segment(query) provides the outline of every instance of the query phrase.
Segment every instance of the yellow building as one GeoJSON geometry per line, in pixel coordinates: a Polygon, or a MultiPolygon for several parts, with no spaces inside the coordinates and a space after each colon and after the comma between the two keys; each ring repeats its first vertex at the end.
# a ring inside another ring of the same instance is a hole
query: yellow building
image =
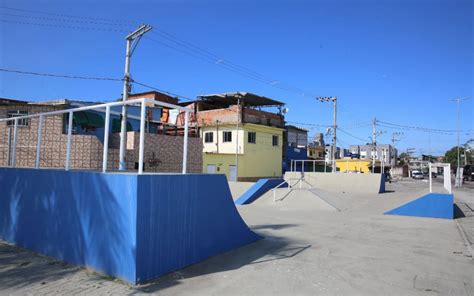
{"type": "MultiPolygon", "coordinates": [[[[344,159],[337,159],[336,162],[336,166],[339,172],[356,172],[367,173],[371,172],[372,161],[371,160],[363,159],[353,159],[348,158],[344,159]]],[[[380,166],[380,161],[376,161],[376,166],[380,166]]]]}
{"type": "Polygon", "coordinates": [[[282,174],[282,151],[283,129],[279,128],[255,124],[245,123],[237,129],[236,125],[225,125],[202,128],[202,135],[204,144],[203,153],[203,172],[208,173],[225,173],[229,181],[254,181],[261,178],[268,177],[280,177],[282,174]]]}
{"type": "Polygon", "coordinates": [[[268,177],[281,177],[282,170],[284,119],[283,114],[283,103],[268,98],[244,92],[203,95],[193,105],[196,111],[196,120],[200,127],[201,136],[203,141],[203,173],[222,173],[226,175],[229,181],[252,181],[268,177]],[[277,108],[278,112],[270,112],[269,108],[277,108]]]}

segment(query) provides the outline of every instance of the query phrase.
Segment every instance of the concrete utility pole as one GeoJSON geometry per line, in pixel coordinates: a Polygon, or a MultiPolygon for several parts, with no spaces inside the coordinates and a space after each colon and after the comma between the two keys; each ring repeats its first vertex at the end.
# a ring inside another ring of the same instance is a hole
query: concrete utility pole
{"type": "Polygon", "coordinates": [[[238,140],[239,138],[239,122],[241,118],[240,107],[241,104],[240,95],[237,99],[237,108],[238,108],[237,112],[236,131],[236,143],[235,162],[236,176],[236,180],[234,181],[238,181],[238,162],[239,144],[238,140]]]}
{"type": "Polygon", "coordinates": [[[457,166],[455,182],[455,187],[461,187],[462,185],[461,181],[460,168],[460,103],[461,101],[471,99],[466,97],[467,98],[459,98],[449,100],[457,102],[457,166]]]}
{"type": "Polygon", "coordinates": [[[374,173],[375,166],[375,162],[376,144],[376,118],[374,118],[373,120],[373,124],[372,141],[372,173],[374,173]]]}
{"type": "MultiPolygon", "coordinates": [[[[396,148],[396,143],[402,139],[396,137],[401,136],[402,136],[405,134],[402,132],[393,132],[392,135],[392,144],[394,151],[396,148]]],[[[393,160],[395,161],[392,161],[392,166],[393,166],[397,165],[397,161],[398,155],[394,155],[393,160]]]]}
{"type": "Polygon", "coordinates": [[[377,136],[381,135],[386,132],[382,131],[377,132],[377,126],[376,128],[377,122],[376,118],[373,119],[373,123],[372,144],[373,149],[372,162],[372,173],[374,173],[375,169],[375,161],[377,149],[377,136]]]}
{"type": "MultiPolygon", "coordinates": [[[[126,47],[125,70],[123,90],[123,102],[127,101],[129,95],[130,87],[130,61],[131,57],[143,34],[144,34],[152,29],[152,27],[148,25],[142,24],[133,32],[126,36],[126,47]]],[[[127,129],[127,111],[128,109],[126,105],[122,105],[122,111],[120,140],[119,161],[119,170],[126,170],[126,163],[125,159],[126,155],[127,129]]]]}
{"type": "Polygon", "coordinates": [[[325,102],[332,101],[333,103],[333,136],[332,157],[332,173],[336,173],[336,165],[337,145],[337,97],[317,97],[316,99],[320,101],[321,102],[325,102]]]}

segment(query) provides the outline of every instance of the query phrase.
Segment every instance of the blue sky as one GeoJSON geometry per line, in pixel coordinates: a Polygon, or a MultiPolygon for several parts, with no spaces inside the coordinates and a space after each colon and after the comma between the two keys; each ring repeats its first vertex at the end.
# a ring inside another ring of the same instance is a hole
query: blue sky
{"type": "MultiPolygon", "coordinates": [[[[191,98],[199,94],[234,91],[249,91],[285,102],[289,110],[287,121],[325,125],[333,123],[331,105],[316,102],[313,96],[337,96],[339,101],[338,125],[356,138],[339,132],[340,145],[360,144],[371,135],[370,121],[375,117],[382,121],[403,125],[427,127],[435,129],[456,129],[456,104],[448,100],[458,97],[473,97],[473,31],[474,5],[472,1],[24,1],[4,0],[0,6],[22,10],[0,9],[0,68],[62,74],[121,78],[123,74],[125,49],[124,32],[94,30],[103,29],[132,31],[140,21],[153,25],[155,33],[146,33],[153,40],[142,39],[132,59],[132,76],[138,81],[191,98]],[[221,58],[264,75],[279,83],[272,85],[227,70],[214,62],[207,62],[155,42],[156,41],[180,48],[157,33],[158,29],[204,48],[221,58]],[[131,19],[131,24],[105,24],[91,18],[104,18],[123,22],[131,19]],[[87,17],[92,19],[66,17],[28,12],[23,10],[87,17]],[[284,83],[305,91],[286,91],[275,87],[284,83]],[[59,26],[72,26],[81,28],[64,28],[59,26]]],[[[20,75],[0,72],[0,97],[34,100],[65,98],[93,101],[105,101],[119,97],[122,89],[121,82],[87,81],[20,75]]],[[[418,148],[417,152],[439,154],[456,144],[456,136],[379,127],[384,132],[378,142],[389,143],[393,131],[405,132],[397,146],[401,149],[418,148]]],[[[463,131],[460,142],[473,138],[473,99],[462,103],[461,115],[463,131]]],[[[326,128],[308,127],[311,135],[326,128]]],[[[142,87],[135,87],[134,91],[147,91],[142,87]]]]}

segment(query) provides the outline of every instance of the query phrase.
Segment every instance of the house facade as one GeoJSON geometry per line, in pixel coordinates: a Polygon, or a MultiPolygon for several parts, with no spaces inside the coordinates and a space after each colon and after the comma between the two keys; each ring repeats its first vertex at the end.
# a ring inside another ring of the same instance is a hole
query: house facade
{"type": "Polygon", "coordinates": [[[380,161],[385,166],[395,166],[398,155],[398,150],[391,145],[387,144],[377,144],[374,149],[374,145],[353,145],[349,146],[348,152],[354,155],[358,155],[361,159],[365,159],[372,160],[374,157],[376,161],[380,161]]]}
{"type": "MultiPolygon", "coordinates": [[[[163,120],[163,114],[165,109],[148,107],[145,140],[144,170],[150,172],[182,172],[182,155],[183,145],[182,128],[163,120]]],[[[73,119],[70,162],[71,169],[92,170],[100,170],[102,167],[105,109],[74,112],[73,119]]],[[[42,130],[40,168],[63,168],[66,160],[68,114],[45,116],[42,130]]],[[[0,118],[19,116],[73,108],[97,103],[66,100],[43,102],[31,102],[7,99],[0,99],[0,118]]],[[[18,124],[16,152],[16,167],[35,167],[39,117],[29,119],[19,120],[18,124]]],[[[126,165],[126,170],[136,170],[138,166],[139,120],[139,107],[129,105],[127,126],[126,165]]],[[[120,127],[120,118],[121,108],[113,107],[111,111],[111,120],[109,132],[108,170],[118,170],[119,157],[120,127]]],[[[9,122],[0,122],[0,166],[12,166],[13,142],[13,125],[9,122]]],[[[188,143],[188,171],[198,173],[202,171],[202,143],[197,134],[191,128],[188,143]]],[[[138,98],[142,96],[138,94],[131,98],[138,98]]]]}
{"type": "MultiPolygon", "coordinates": [[[[291,160],[308,160],[307,154],[308,136],[307,137],[308,132],[307,130],[296,126],[290,125],[285,125],[284,137],[283,160],[283,172],[291,169],[291,160]]],[[[301,166],[301,163],[299,163],[295,166],[301,166]]]]}
{"type": "Polygon", "coordinates": [[[199,127],[203,144],[203,163],[202,170],[206,173],[221,173],[226,175],[229,181],[253,181],[267,177],[280,177],[282,173],[282,162],[284,118],[281,112],[275,113],[262,110],[274,107],[280,109],[284,104],[274,100],[249,93],[238,92],[236,93],[226,93],[200,96],[198,101],[187,106],[195,108],[196,121],[199,127]]]}

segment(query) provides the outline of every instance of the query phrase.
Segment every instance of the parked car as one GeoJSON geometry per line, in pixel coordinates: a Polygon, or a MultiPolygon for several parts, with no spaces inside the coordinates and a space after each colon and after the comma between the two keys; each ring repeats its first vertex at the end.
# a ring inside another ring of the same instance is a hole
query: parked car
{"type": "Polygon", "coordinates": [[[415,179],[424,179],[424,177],[423,173],[416,171],[417,172],[412,172],[412,178],[415,179]]]}
{"type": "Polygon", "coordinates": [[[471,180],[469,181],[474,181],[474,165],[465,165],[463,172],[463,177],[464,181],[471,180]]]}

